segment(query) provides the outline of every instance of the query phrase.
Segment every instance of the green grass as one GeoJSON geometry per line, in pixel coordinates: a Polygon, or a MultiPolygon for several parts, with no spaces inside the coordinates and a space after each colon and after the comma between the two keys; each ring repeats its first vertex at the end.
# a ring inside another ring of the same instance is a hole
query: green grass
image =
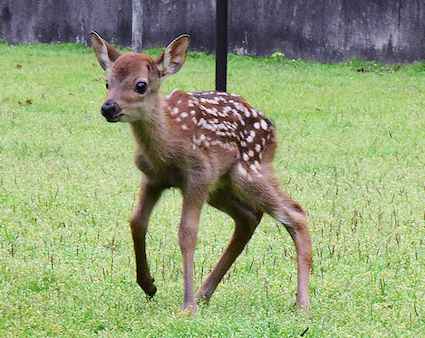
{"type": "MultiPolygon", "coordinates": [[[[91,49],[72,44],[11,46],[2,43],[0,50],[0,337],[89,336],[120,337],[298,337],[308,328],[303,337],[417,337],[425,335],[425,214],[425,107],[425,63],[399,66],[354,60],[332,65],[282,59],[278,57],[254,58],[231,55],[229,59],[229,91],[240,94],[274,121],[279,133],[280,144],[275,161],[276,169],[285,189],[307,210],[314,248],[314,268],[311,279],[311,311],[294,311],[296,286],[295,253],[289,234],[270,217],[265,217],[247,248],[219,286],[209,305],[201,305],[193,319],[180,311],[182,296],[182,267],[177,237],[181,200],[179,191],[168,191],[153,215],[148,238],[148,255],[159,293],[149,302],[136,284],[133,251],[128,219],[136,199],[140,176],[132,163],[133,144],[126,124],[108,124],[98,113],[106,94],[103,73],[91,49]]],[[[231,233],[234,224],[224,215],[207,206],[204,211],[196,254],[195,284],[199,286],[220,255],[231,233]]],[[[211,90],[214,86],[214,57],[200,53],[191,53],[180,73],[164,82],[164,92],[169,94],[175,87],[189,91],[211,90]]]]}

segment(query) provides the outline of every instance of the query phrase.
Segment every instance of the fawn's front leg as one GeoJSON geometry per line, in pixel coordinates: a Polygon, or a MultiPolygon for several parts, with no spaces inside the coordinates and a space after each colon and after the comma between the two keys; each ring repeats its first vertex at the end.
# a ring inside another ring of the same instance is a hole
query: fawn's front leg
{"type": "Polygon", "coordinates": [[[155,187],[146,182],[141,182],[140,193],[138,202],[131,216],[130,224],[133,238],[136,263],[137,282],[147,295],[149,298],[153,297],[156,292],[156,287],[153,282],[154,281],[149,271],[149,268],[146,256],[146,248],[145,239],[148,226],[149,218],[155,205],[160,197],[163,190],[162,188],[155,187]]]}
{"type": "Polygon", "coordinates": [[[183,204],[182,215],[178,233],[180,249],[183,259],[184,296],[182,307],[183,311],[187,311],[191,314],[195,314],[196,310],[196,304],[194,294],[193,278],[194,276],[194,255],[198,232],[198,226],[203,205],[207,195],[206,191],[198,190],[195,193],[194,189],[189,189],[193,191],[183,192],[183,204]]]}

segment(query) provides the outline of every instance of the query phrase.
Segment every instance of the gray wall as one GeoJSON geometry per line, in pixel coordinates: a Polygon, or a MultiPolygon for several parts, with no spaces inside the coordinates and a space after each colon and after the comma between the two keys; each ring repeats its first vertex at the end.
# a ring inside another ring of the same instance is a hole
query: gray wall
{"type": "MultiPolygon", "coordinates": [[[[353,57],[390,62],[413,62],[425,59],[425,0],[229,0],[229,41],[230,51],[244,54],[269,55],[276,51],[281,51],[288,57],[324,61],[338,61],[353,57]]],[[[156,46],[164,46],[179,34],[188,33],[192,36],[191,49],[214,52],[215,0],[0,0],[0,38],[12,43],[74,41],[89,43],[89,31],[95,30],[108,40],[112,40],[119,45],[128,46],[132,43],[135,50],[156,46]]]]}
{"type": "Polygon", "coordinates": [[[132,0],[13,0],[0,0],[0,38],[12,44],[20,44],[42,42],[57,42],[62,41],[87,43],[90,38],[90,30],[97,29],[100,34],[106,36],[120,45],[130,45],[132,30],[132,0]]]}
{"type": "Polygon", "coordinates": [[[242,49],[248,53],[263,54],[270,54],[277,50],[284,52],[289,57],[294,58],[313,59],[321,61],[337,61],[353,57],[400,62],[410,62],[425,59],[425,1],[421,0],[273,0],[264,1],[245,0],[243,6],[231,6],[230,28],[232,32],[231,44],[232,50],[242,49]]]}
{"type": "MultiPolygon", "coordinates": [[[[215,6],[216,0],[133,0],[134,8],[134,13],[133,32],[138,32],[138,39],[133,37],[133,49],[140,50],[142,46],[146,48],[157,46],[164,46],[180,34],[187,33],[191,35],[191,49],[202,50],[210,52],[214,52],[215,38],[215,6]],[[137,15],[137,13],[142,13],[142,15],[137,15]]],[[[230,31],[229,36],[233,35],[230,31]]],[[[228,0],[231,2],[236,0],[228,0]]]]}

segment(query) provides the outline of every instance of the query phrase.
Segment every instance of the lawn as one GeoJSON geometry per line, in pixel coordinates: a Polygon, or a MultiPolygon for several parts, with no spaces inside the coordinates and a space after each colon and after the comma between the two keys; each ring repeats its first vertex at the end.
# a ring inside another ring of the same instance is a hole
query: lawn
{"type": "MultiPolygon", "coordinates": [[[[136,283],[133,250],[128,220],[136,199],[140,175],[132,164],[133,142],[126,124],[108,124],[100,114],[100,107],[106,96],[105,77],[91,49],[75,44],[11,46],[0,42],[0,337],[40,337],[53,336],[76,337],[383,337],[425,337],[425,82],[425,63],[401,66],[354,60],[332,65],[284,59],[280,54],[265,58],[230,55],[228,90],[244,97],[273,121],[279,133],[279,146],[274,164],[284,189],[307,210],[313,245],[314,267],[311,278],[311,311],[294,310],[296,286],[295,250],[287,232],[270,217],[265,217],[247,247],[216,290],[209,305],[200,305],[194,318],[180,311],[183,292],[182,265],[177,238],[177,229],[181,207],[181,196],[178,190],[167,191],[152,216],[148,237],[148,254],[158,293],[149,301],[136,283]]],[[[203,213],[196,254],[195,283],[198,287],[222,252],[234,226],[226,215],[206,206],[203,213]]],[[[214,89],[214,56],[191,52],[183,69],[164,83],[164,93],[169,93],[176,87],[190,92],[214,89]]],[[[156,49],[149,51],[155,56],[161,51],[156,49]]]]}

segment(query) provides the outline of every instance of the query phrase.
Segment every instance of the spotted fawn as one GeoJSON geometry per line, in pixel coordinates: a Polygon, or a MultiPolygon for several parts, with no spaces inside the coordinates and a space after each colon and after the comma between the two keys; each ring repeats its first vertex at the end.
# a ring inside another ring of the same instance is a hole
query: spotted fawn
{"type": "Polygon", "coordinates": [[[268,214],[283,224],[293,239],[297,253],[298,287],[296,302],[297,308],[310,307],[308,288],[310,270],[312,265],[312,247],[305,213],[301,206],[292,200],[280,187],[272,166],[277,144],[275,127],[267,118],[240,96],[214,91],[191,93],[176,90],[166,97],[161,94],[161,80],[179,71],[184,63],[189,45],[189,35],[183,35],[172,41],[162,54],[154,60],[144,54],[128,52],[122,55],[96,33],[92,31],[92,42],[98,61],[107,74],[108,97],[101,109],[102,115],[110,122],[126,122],[130,124],[136,147],[134,158],[135,164],[143,174],[138,201],[130,221],[136,259],[137,281],[148,297],[152,297],[157,290],[147,262],[145,239],[150,216],[164,189],[175,187],[181,190],[183,198],[182,212],[178,234],[183,263],[184,296],[182,309],[192,314],[196,313],[196,302],[200,300],[208,302],[217,286],[252,236],[264,213],[268,214]],[[193,285],[194,255],[201,212],[205,202],[224,212],[235,220],[235,227],[232,237],[218,262],[195,294],[193,285]]]}

